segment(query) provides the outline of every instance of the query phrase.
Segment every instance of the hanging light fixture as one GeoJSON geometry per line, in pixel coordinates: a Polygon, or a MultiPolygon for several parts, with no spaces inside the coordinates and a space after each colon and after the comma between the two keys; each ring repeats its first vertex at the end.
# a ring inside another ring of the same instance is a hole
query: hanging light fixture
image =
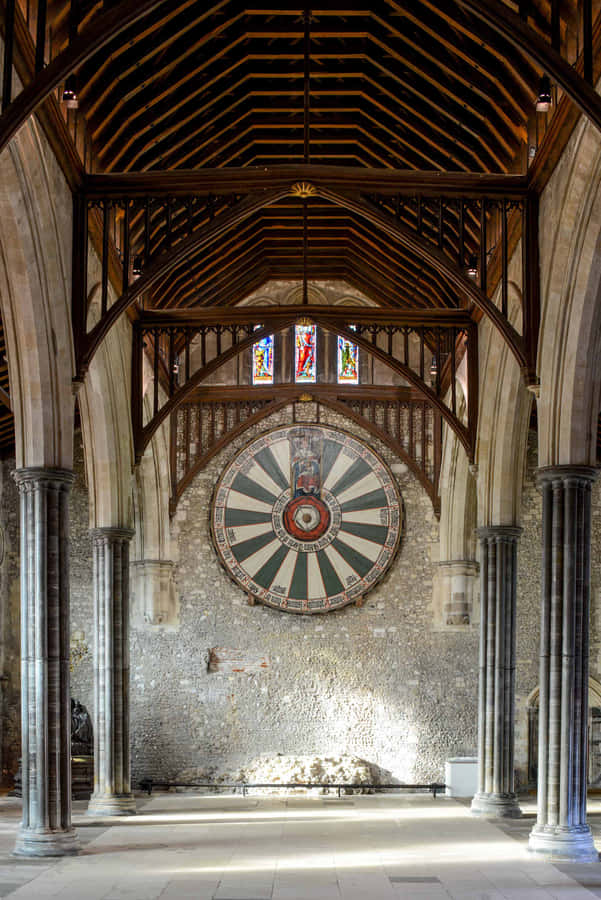
{"type": "Polygon", "coordinates": [[[142,275],[143,268],[142,263],[142,256],[136,255],[133,260],[132,269],[132,276],[137,279],[142,275]]]}
{"type": "Polygon", "coordinates": [[[551,86],[549,77],[547,75],[543,75],[540,80],[539,91],[536,103],[536,111],[544,113],[548,112],[552,104],[551,86]]]}
{"type": "Polygon", "coordinates": [[[435,354],[432,358],[432,361],[430,367],[429,373],[432,380],[436,380],[437,370],[437,360],[435,354]]]}
{"type": "Polygon", "coordinates": [[[75,77],[73,74],[68,76],[65,82],[62,95],[62,102],[67,108],[78,109],[78,100],[75,77]]]}
{"type": "Polygon", "coordinates": [[[468,265],[466,271],[468,277],[474,280],[478,277],[478,259],[476,255],[472,254],[469,258],[468,265]]]}

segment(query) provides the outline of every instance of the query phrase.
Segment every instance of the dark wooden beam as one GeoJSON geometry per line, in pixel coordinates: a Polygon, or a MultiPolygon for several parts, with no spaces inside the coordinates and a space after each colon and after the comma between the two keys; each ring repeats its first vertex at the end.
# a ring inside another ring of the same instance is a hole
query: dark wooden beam
{"type": "Polygon", "coordinates": [[[0,119],[0,152],[3,150],[22,125],[52,91],[83,63],[129,26],[166,1],[164,0],[122,0],[114,6],[94,17],[65,50],[60,53],[28,84],[24,88],[3,113],[0,119]]]}
{"type": "Polygon", "coordinates": [[[171,270],[181,261],[187,258],[193,249],[197,251],[213,243],[231,228],[243,221],[264,205],[275,202],[283,196],[284,192],[273,191],[257,197],[253,195],[242,201],[229,212],[217,217],[199,234],[194,233],[172,250],[162,254],[156,262],[151,264],[141,277],[130,285],[128,289],[108,310],[106,314],[76,347],[77,359],[77,371],[76,380],[82,380],[96,351],[103,339],[120,316],[133,305],[136,299],[155,284],[164,273],[171,270]]]}
{"type": "Polygon", "coordinates": [[[199,386],[186,402],[193,404],[199,402],[218,401],[223,402],[241,400],[252,400],[266,397],[280,399],[299,399],[301,395],[308,393],[317,400],[327,397],[373,400],[378,399],[401,400],[423,400],[422,393],[409,387],[401,386],[397,387],[381,385],[341,385],[333,383],[306,385],[290,383],[272,385],[251,385],[231,386],[225,385],[199,386]]]}
{"type": "MultiPolygon", "coordinates": [[[[563,154],[569,140],[580,119],[580,113],[577,107],[571,102],[569,96],[563,95],[552,117],[541,144],[540,144],[533,163],[528,170],[528,184],[531,191],[541,194],[552,175],[563,154]]],[[[592,34],[593,58],[593,80],[594,84],[601,76],[601,17],[597,17],[592,34]]],[[[584,61],[581,55],[575,66],[576,71],[584,77],[584,61]]]]}
{"type": "Polygon", "coordinates": [[[601,132],[601,98],[594,89],[536,30],[528,25],[519,15],[515,13],[501,0],[455,0],[459,5],[467,9],[480,20],[486,22],[495,31],[524,53],[544,70],[552,79],[556,81],[581,111],[601,132]]]}
{"type": "MultiPolygon", "coordinates": [[[[84,169],[55,96],[50,94],[36,110],[36,116],[48,140],[71,191],[79,189],[83,181],[84,169]]],[[[26,84],[36,76],[36,49],[18,3],[15,9],[14,67],[21,82],[26,84]]],[[[0,1],[0,11],[4,6],[0,1]]]]}
{"type": "Polygon", "coordinates": [[[336,204],[356,212],[374,225],[381,228],[391,237],[397,240],[409,250],[429,263],[433,269],[445,278],[464,297],[473,303],[484,312],[503,337],[521,367],[525,365],[523,340],[511,323],[504,318],[499,308],[457,266],[452,264],[447,256],[435,246],[426,241],[410,229],[399,224],[390,216],[371,203],[331,191],[322,189],[320,195],[336,204]]]}
{"type": "Polygon", "coordinates": [[[296,306],[249,306],[160,310],[146,311],[140,314],[139,325],[143,328],[170,327],[197,327],[216,324],[229,325],[258,324],[278,326],[284,320],[307,318],[318,320],[326,318],[331,322],[349,323],[384,324],[412,327],[467,327],[472,320],[470,314],[463,309],[398,310],[390,308],[336,305],[338,306],[301,305],[296,306]]]}
{"type": "MultiPolygon", "coordinates": [[[[2,405],[12,412],[12,407],[10,395],[8,393],[4,388],[0,386],[0,404],[2,405]]],[[[11,425],[11,428],[14,428],[14,425],[11,425]]]]}
{"type": "Polygon", "coordinates": [[[520,175],[491,174],[379,169],[356,167],[299,164],[287,166],[211,169],[145,172],[134,172],[90,175],[86,178],[85,191],[90,199],[148,196],[174,196],[240,193],[289,188],[297,182],[308,182],[320,187],[352,191],[353,193],[368,192],[415,195],[422,195],[503,198],[520,198],[527,194],[527,177],[520,175]]]}
{"type": "MultiPolygon", "coordinates": [[[[243,401],[262,399],[267,401],[264,406],[238,424],[228,430],[191,464],[189,450],[186,469],[180,480],[174,479],[170,501],[170,514],[174,515],[182,495],[194,478],[217,453],[252,426],[286,406],[300,401],[301,396],[307,395],[306,386],[291,386],[288,392],[273,390],[249,389],[246,395],[226,400],[243,401]]],[[[436,438],[433,463],[434,471],[434,481],[429,479],[424,465],[410,455],[397,437],[361,413],[356,412],[345,401],[347,394],[339,390],[336,385],[312,386],[310,396],[317,404],[331,409],[350,419],[386,444],[411,470],[431,498],[436,516],[440,515],[440,499],[437,492],[440,469],[440,454],[436,454],[436,438]]],[[[414,396],[405,390],[406,394],[393,396],[387,393],[384,399],[388,402],[399,401],[409,403],[416,400],[423,405],[424,401],[421,396],[414,396]]],[[[354,399],[367,402],[370,407],[385,395],[374,397],[362,388],[355,388],[354,399]]],[[[170,439],[174,473],[176,468],[177,434],[172,420],[170,439]]],[[[434,411],[435,434],[441,417],[434,411]]],[[[178,413],[173,413],[173,420],[178,413]]]]}

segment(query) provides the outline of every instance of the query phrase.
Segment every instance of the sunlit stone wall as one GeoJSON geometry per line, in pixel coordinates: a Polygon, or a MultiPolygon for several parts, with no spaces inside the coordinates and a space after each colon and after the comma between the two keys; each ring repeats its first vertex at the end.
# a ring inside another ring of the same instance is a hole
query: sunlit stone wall
{"type": "MultiPolygon", "coordinates": [[[[132,727],[134,780],[147,775],[164,778],[230,775],[257,770],[257,757],[354,755],[402,780],[441,778],[446,757],[475,751],[477,671],[477,607],[474,626],[449,632],[435,624],[431,602],[438,525],[423,489],[386,448],[369,441],[395,471],[405,508],[405,531],[399,553],[386,579],[369,594],[365,606],[314,617],[299,617],[248,604],[244,595],[225,575],[211,546],[208,527],[209,505],[215,479],[240,445],[263,430],[286,421],[283,410],[216,457],[183,497],[173,526],[180,554],[175,569],[181,612],[179,626],[140,626],[132,632],[132,727]],[[210,667],[209,652],[220,648],[210,667]]],[[[538,683],[540,575],[540,495],[535,484],[536,436],[531,431],[520,520],[524,529],[519,549],[518,590],[516,765],[519,782],[525,784],[527,761],[527,702],[538,683]]],[[[18,523],[15,485],[9,474],[15,463],[7,461],[2,467],[0,515],[6,544],[0,575],[2,582],[3,723],[2,763],[8,784],[19,754],[18,567],[18,523]]],[[[87,494],[79,434],[75,454],[76,477],[71,506],[72,563],[72,694],[92,708],[92,577],[87,494]]],[[[591,676],[601,683],[601,483],[593,491],[591,676]]],[[[366,438],[354,424],[327,413],[327,422],[366,438]]],[[[306,403],[305,416],[312,418],[315,408],[306,403]]]]}
{"type": "MultiPolygon", "coordinates": [[[[225,574],[212,547],[209,532],[209,508],[215,480],[240,446],[262,431],[291,420],[286,409],[257,426],[215,458],[184,495],[173,524],[179,549],[176,578],[180,602],[180,625],[173,628],[140,626],[132,633],[132,725],[134,778],[237,774],[261,755],[326,755],[353,754],[405,781],[442,778],[446,756],[474,752],[476,740],[477,634],[473,627],[458,635],[434,628],[432,610],[433,549],[437,547],[438,525],[427,494],[389,450],[347,420],[322,411],[322,422],[343,427],[371,443],[394,470],[404,502],[406,526],[399,553],[386,578],[367,596],[365,605],[319,616],[295,616],[257,605],[249,607],[246,596],[225,574]]],[[[308,420],[315,420],[315,406],[308,402],[297,409],[308,420]]]]}
{"type": "MultiPolygon", "coordinates": [[[[323,616],[299,617],[248,604],[245,596],[226,576],[211,545],[208,525],[210,500],[215,480],[239,447],[262,431],[288,420],[284,410],[258,426],[215,458],[184,495],[172,526],[177,545],[176,580],[181,605],[179,626],[138,626],[132,633],[132,728],[134,780],[147,775],[164,778],[234,775],[256,769],[257,756],[353,754],[403,780],[442,778],[445,757],[475,752],[478,637],[478,607],[472,627],[451,632],[436,624],[431,599],[439,527],[424,490],[384,446],[368,440],[395,471],[405,508],[405,531],[399,553],[386,579],[369,594],[363,608],[350,607],[323,616]],[[211,663],[210,650],[220,647],[211,663]]],[[[516,769],[521,785],[527,778],[527,703],[538,682],[540,575],[540,495],[535,483],[536,435],[531,431],[520,519],[524,529],[519,548],[516,698],[516,769]]],[[[86,492],[81,449],[76,440],[76,477],[72,506],[72,563],[73,695],[92,706],[91,647],[92,587],[86,492]]],[[[591,676],[601,682],[601,487],[598,483],[593,495],[591,676]]],[[[358,427],[329,412],[325,420],[367,439],[358,427]]],[[[12,735],[12,758],[15,754],[15,726],[10,724],[6,735],[12,735]]],[[[301,407],[308,420],[315,416],[313,405],[301,407]]],[[[13,479],[6,484],[8,517],[13,479]]],[[[18,697],[13,688],[8,705],[12,710],[18,697]]],[[[18,724],[18,712],[7,721],[18,724]]]]}

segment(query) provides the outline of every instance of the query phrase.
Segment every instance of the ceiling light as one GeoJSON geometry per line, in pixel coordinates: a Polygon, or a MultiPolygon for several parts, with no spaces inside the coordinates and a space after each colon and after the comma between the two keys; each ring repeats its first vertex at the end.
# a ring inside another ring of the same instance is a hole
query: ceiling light
{"type": "Polygon", "coordinates": [[[478,275],[478,263],[477,256],[474,254],[469,257],[469,262],[466,271],[467,276],[472,279],[476,279],[478,275]]]}
{"type": "Polygon", "coordinates": [[[539,91],[536,103],[536,111],[545,113],[548,112],[552,104],[551,87],[550,81],[548,75],[543,75],[540,80],[539,91]]]}
{"type": "Polygon", "coordinates": [[[132,271],[132,276],[135,278],[139,278],[142,274],[142,258],[140,255],[136,255],[133,260],[132,271]]]}
{"type": "Polygon", "coordinates": [[[65,82],[62,95],[62,102],[67,108],[78,109],[78,97],[77,95],[75,78],[73,75],[69,75],[65,82]]]}

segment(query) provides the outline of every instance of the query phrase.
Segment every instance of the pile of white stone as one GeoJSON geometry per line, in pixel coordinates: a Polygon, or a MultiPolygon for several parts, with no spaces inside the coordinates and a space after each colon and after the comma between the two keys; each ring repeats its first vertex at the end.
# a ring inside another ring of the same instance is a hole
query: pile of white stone
{"type": "MultiPolygon", "coordinates": [[[[293,793],[305,794],[310,793],[338,793],[334,788],[301,788],[289,789],[277,786],[296,783],[361,785],[366,784],[378,785],[381,781],[380,769],[363,759],[353,755],[342,754],[329,756],[291,755],[261,756],[232,776],[232,781],[253,784],[270,784],[270,788],[260,790],[270,794],[293,793]]],[[[348,788],[345,793],[373,793],[373,788],[348,788]]]]}

